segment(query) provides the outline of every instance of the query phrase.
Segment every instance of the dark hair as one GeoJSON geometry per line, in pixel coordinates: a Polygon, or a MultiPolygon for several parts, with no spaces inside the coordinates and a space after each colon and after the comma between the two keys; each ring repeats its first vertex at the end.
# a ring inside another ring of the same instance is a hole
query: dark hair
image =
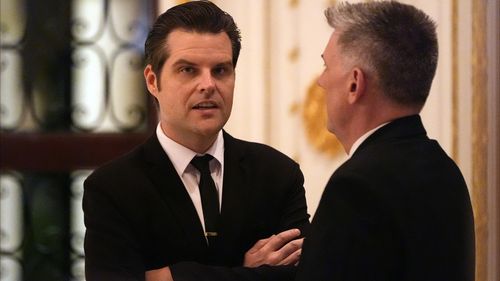
{"type": "Polygon", "coordinates": [[[233,67],[235,67],[238,59],[241,46],[241,39],[240,32],[232,17],[214,4],[208,1],[193,1],[175,6],[169,9],[158,17],[149,33],[145,43],[145,54],[146,64],[151,64],[154,72],[159,75],[163,65],[168,57],[168,46],[166,46],[166,41],[169,34],[173,31],[177,29],[202,33],[215,33],[225,32],[228,36],[232,45],[232,56],[233,67]]]}
{"type": "Polygon", "coordinates": [[[438,46],[435,22],[423,12],[412,6],[393,1],[387,2],[372,2],[352,4],[344,3],[326,10],[325,14],[329,24],[339,32],[338,43],[343,54],[377,78],[381,89],[388,98],[400,104],[414,106],[414,105],[423,106],[428,96],[437,65],[438,55],[438,46]]]}

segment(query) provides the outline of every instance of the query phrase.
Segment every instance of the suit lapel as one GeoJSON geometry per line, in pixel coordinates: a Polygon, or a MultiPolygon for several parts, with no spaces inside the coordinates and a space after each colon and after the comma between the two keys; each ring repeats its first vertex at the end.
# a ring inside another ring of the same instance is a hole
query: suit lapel
{"type": "Polygon", "coordinates": [[[244,147],[228,134],[224,132],[224,144],[225,148],[224,155],[224,169],[223,190],[221,214],[221,231],[222,239],[228,238],[233,235],[238,236],[241,232],[244,225],[244,220],[246,213],[245,199],[248,192],[248,171],[244,164],[244,158],[245,154],[244,147]]]}
{"type": "Polygon", "coordinates": [[[206,250],[207,246],[205,238],[203,234],[203,229],[193,203],[173,165],[161,146],[155,134],[148,141],[145,145],[145,154],[146,160],[150,163],[149,170],[146,171],[158,192],[165,202],[167,206],[177,219],[177,223],[184,231],[184,233],[190,247],[196,251],[196,249],[202,249],[206,250]]]}

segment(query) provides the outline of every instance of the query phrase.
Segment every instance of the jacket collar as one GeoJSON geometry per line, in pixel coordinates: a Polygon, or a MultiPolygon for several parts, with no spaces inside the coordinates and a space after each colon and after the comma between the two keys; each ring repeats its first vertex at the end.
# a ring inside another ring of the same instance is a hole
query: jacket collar
{"type": "Polygon", "coordinates": [[[386,141],[390,139],[401,138],[427,138],[427,134],[422,122],[420,115],[411,115],[396,119],[392,121],[386,125],[380,128],[367,138],[358,148],[353,155],[353,156],[364,150],[365,148],[377,143],[386,141]]]}

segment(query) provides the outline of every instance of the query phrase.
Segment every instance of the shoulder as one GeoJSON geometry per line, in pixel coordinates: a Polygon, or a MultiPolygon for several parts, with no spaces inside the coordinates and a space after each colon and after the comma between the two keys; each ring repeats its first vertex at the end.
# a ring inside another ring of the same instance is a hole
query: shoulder
{"type": "Polygon", "coordinates": [[[144,144],[141,144],[132,150],[123,155],[109,161],[103,164],[99,167],[92,171],[88,178],[87,176],[86,182],[103,182],[103,183],[112,181],[114,183],[127,180],[137,175],[142,169],[141,167],[145,164],[143,159],[144,157],[144,144]]]}
{"type": "Polygon", "coordinates": [[[428,139],[397,139],[389,141],[370,145],[355,153],[352,158],[347,161],[336,170],[330,179],[327,189],[334,189],[338,192],[345,192],[361,194],[370,194],[374,198],[373,194],[383,195],[390,201],[395,198],[407,198],[406,194],[424,194],[436,197],[438,193],[445,194],[453,190],[464,189],[465,185],[461,172],[453,161],[440,146],[436,141],[428,139]]]}
{"type": "MultiPolygon", "coordinates": [[[[84,188],[83,199],[87,206],[87,212],[89,206],[104,205],[109,205],[124,212],[127,217],[137,217],[133,214],[131,206],[156,206],[159,199],[158,192],[150,176],[151,172],[152,166],[144,155],[147,154],[143,144],[128,153],[109,162],[96,169],[88,176],[84,182],[84,188]]],[[[136,214],[142,214],[149,211],[145,209],[141,210],[134,209],[136,214]]]]}
{"type": "Polygon", "coordinates": [[[257,161],[261,163],[261,165],[268,166],[277,164],[293,166],[298,165],[295,161],[288,156],[282,152],[266,144],[248,141],[243,140],[235,138],[225,133],[225,148],[229,153],[233,153],[241,155],[241,157],[248,161],[257,161]]]}

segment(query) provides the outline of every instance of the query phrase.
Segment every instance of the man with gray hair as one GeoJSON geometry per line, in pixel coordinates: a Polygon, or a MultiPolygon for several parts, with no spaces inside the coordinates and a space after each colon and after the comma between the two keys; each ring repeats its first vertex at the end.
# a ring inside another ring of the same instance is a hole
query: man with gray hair
{"type": "Polygon", "coordinates": [[[385,280],[474,280],[474,230],[473,215],[467,187],[459,168],[446,154],[436,141],[428,138],[419,114],[429,93],[437,65],[438,47],[435,24],[425,13],[412,6],[392,1],[350,4],[346,3],[327,9],[325,13],[329,24],[334,29],[322,56],[326,67],[317,83],[326,90],[328,130],[337,136],[350,158],[335,171],[328,182],[313,220],[310,233],[305,240],[296,280],[385,280]]]}

